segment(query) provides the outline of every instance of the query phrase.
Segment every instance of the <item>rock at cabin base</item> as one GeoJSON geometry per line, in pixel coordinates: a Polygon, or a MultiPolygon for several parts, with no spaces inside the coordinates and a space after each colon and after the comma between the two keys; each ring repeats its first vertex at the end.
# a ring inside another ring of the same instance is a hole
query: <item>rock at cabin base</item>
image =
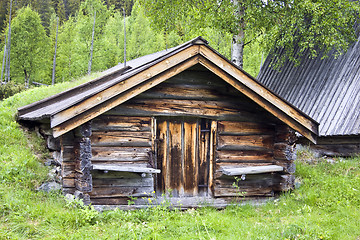
{"type": "Polygon", "coordinates": [[[43,183],[40,187],[35,190],[39,191],[43,191],[46,192],[57,191],[61,190],[61,185],[58,183],[54,181],[50,182],[47,182],[43,183]]]}

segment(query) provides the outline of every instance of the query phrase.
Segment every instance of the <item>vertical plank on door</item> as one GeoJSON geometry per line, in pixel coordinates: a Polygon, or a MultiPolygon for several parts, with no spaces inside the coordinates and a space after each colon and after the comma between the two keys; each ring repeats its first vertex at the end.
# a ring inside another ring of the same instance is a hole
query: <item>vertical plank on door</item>
{"type": "Polygon", "coordinates": [[[209,185],[209,195],[210,193],[213,197],[214,195],[214,184],[215,164],[215,152],[217,141],[217,121],[213,121],[211,122],[210,135],[210,139],[209,158],[209,185]]]}
{"type": "Polygon", "coordinates": [[[168,147],[167,143],[168,141],[167,132],[168,134],[167,122],[165,121],[158,121],[157,126],[157,139],[158,143],[157,154],[157,165],[161,170],[161,174],[158,175],[157,182],[157,190],[159,194],[163,192],[165,187],[165,178],[167,175],[167,167],[166,169],[168,147]]]}
{"type": "Polygon", "coordinates": [[[199,129],[198,128],[199,140],[198,138],[199,146],[199,179],[199,185],[198,183],[199,189],[199,194],[202,195],[206,195],[208,191],[207,192],[208,184],[208,180],[209,174],[208,176],[209,168],[209,158],[210,136],[210,124],[209,120],[205,119],[201,119],[201,123],[199,129]]]}
{"type": "Polygon", "coordinates": [[[183,122],[184,128],[184,134],[183,138],[184,146],[183,176],[184,182],[184,196],[198,196],[198,187],[199,183],[198,172],[198,137],[199,139],[198,130],[198,121],[194,120],[190,121],[183,122]]]}
{"type": "MultiPolygon", "coordinates": [[[[183,193],[183,184],[181,180],[182,176],[182,152],[181,148],[182,126],[181,121],[168,121],[168,128],[169,144],[168,148],[170,151],[168,155],[167,168],[168,170],[165,179],[166,179],[165,184],[166,188],[172,189],[173,196],[179,196],[180,193],[183,193]]],[[[164,189],[167,190],[169,189],[164,189]]]]}

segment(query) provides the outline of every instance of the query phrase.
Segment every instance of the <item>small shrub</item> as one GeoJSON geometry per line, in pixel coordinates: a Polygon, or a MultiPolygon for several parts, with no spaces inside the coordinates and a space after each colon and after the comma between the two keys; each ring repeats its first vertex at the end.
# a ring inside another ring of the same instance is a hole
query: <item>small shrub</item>
{"type": "Polygon", "coordinates": [[[2,100],[14,95],[17,93],[24,91],[26,89],[24,84],[16,84],[12,82],[8,82],[10,83],[2,84],[0,86],[0,100],[2,100]]]}

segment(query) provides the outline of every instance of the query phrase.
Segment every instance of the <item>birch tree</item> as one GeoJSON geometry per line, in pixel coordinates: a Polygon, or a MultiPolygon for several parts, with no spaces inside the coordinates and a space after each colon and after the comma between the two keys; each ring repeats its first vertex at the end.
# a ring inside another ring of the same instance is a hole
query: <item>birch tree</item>
{"type": "Polygon", "coordinates": [[[25,85],[29,85],[31,79],[36,78],[36,81],[43,81],[50,74],[46,74],[50,68],[49,45],[50,42],[46,34],[44,27],[42,26],[40,17],[38,13],[32,11],[30,7],[26,7],[19,10],[12,23],[12,40],[11,44],[12,46],[11,51],[12,75],[18,82],[22,77],[25,81],[25,85]]]}
{"type": "Polygon", "coordinates": [[[220,32],[229,33],[233,36],[232,41],[232,61],[242,68],[243,61],[242,57],[244,47],[250,42],[260,36],[264,50],[268,52],[272,49],[282,48],[289,59],[295,61],[301,56],[292,56],[293,50],[297,46],[301,49],[300,54],[309,49],[313,58],[321,52],[327,53],[332,49],[336,49],[335,54],[341,54],[355,38],[354,24],[359,12],[359,2],[344,0],[304,0],[300,1],[278,0],[191,0],[187,1],[177,0],[139,0],[146,11],[146,15],[152,19],[152,24],[156,29],[169,31],[174,30],[185,38],[206,27],[216,28],[220,32]]]}

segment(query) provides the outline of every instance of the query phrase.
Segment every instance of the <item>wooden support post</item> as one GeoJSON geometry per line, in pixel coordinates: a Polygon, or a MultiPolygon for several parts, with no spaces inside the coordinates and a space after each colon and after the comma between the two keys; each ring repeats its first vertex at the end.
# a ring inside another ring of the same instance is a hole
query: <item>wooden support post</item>
{"type": "Polygon", "coordinates": [[[79,130],[76,134],[77,136],[75,142],[75,188],[80,192],[85,193],[79,196],[84,196],[83,200],[85,204],[89,204],[90,202],[84,200],[89,200],[88,194],[84,194],[90,192],[91,192],[93,188],[92,183],[92,177],[91,172],[92,168],[91,159],[92,155],[91,150],[91,142],[90,137],[92,132],[91,129],[91,122],[86,122],[77,129],[79,130]]]}

